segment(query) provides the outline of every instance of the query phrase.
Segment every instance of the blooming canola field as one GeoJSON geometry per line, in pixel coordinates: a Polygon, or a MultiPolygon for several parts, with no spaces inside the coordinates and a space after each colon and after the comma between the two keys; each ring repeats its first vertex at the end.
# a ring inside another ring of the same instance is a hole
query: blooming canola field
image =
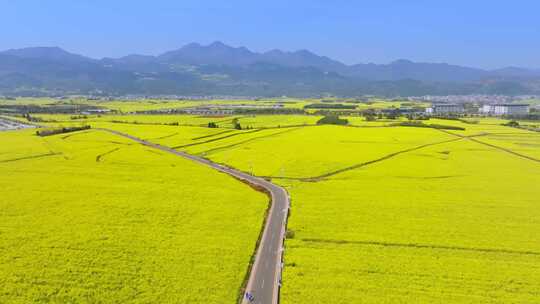
{"type": "Polygon", "coordinates": [[[35,136],[33,131],[18,131],[0,132],[0,187],[2,194],[0,201],[0,303],[209,303],[234,302],[239,295],[261,228],[268,201],[266,196],[226,175],[174,155],[150,149],[118,136],[97,129],[44,137],[35,136]]]}
{"type": "Polygon", "coordinates": [[[540,242],[540,211],[538,207],[540,168],[537,148],[540,142],[538,133],[492,124],[473,125],[444,121],[465,128],[463,132],[405,127],[361,128],[329,126],[291,128],[270,136],[255,132],[243,143],[237,135],[235,144],[216,141],[193,146],[208,151],[207,158],[268,178],[286,187],[291,195],[292,206],[286,250],[282,292],[282,303],[434,303],[533,303],[540,300],[540,242]]]}
{"type": "Polygon", "coordinates": [[[39,138],[26,131],[0,133],[1,140],[12,144],[0,147],[0,168],[3,172],[0,181],[11,196],[2,202],[0,245],[0,272],[4,294],[18,300],[39,299],[70,300],[112,291],[117,301],[163,301],[179,299],[187,303],[219,303],[235,301],[262,223],[267,197],[223,175],[99,130],[110,129],[130,134],[161,145],[202,157],[267,179],[286,188],[291,198],[280,301],[288,303],[540,303],[540,133],[501,125],[505,121],[492,118],[474,121],[431,119],[425,123],[465,128],[453,130],[397,125],[400,120],[367,121],[362,117],[352,117],[348,126],[316,125],[317,115],[268,115],[219,117],[218,128],[207,128],[207,123],[218,118],[183,115],[105,115],[73,120],[65,116],[35,115],[50,120],[46,125],[90,124],[91,130],[39,138]],[[21,286],[39,286],[29,298],[17,293],[21,286]],[[24,272],[30,264],[54,270],[24,272]],[[238,130],[233,127],[233,119],[250,128],[238,130]],[[33,245],[41,254],[29,254],[33,245]],[[24,235],[30,242],[18,242],[24,235]]]}

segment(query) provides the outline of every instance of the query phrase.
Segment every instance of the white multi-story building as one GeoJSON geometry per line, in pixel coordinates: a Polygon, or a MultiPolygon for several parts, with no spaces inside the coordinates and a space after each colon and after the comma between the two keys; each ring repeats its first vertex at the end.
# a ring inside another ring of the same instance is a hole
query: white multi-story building
{"type": "Polygon", "coordinates": [[[435,115],[438,114],[459,114],[464,112],[464,106],[460,104],[433,104],[432,107],[426,109],[426,113],[435,115]]]}
{"type": "Polygon", "coordinates": [[[494,104],[492,105],[484,105],[480,110],[483,114],[498,115],[525,115],[529,113],[529,104],[494,104]]]}

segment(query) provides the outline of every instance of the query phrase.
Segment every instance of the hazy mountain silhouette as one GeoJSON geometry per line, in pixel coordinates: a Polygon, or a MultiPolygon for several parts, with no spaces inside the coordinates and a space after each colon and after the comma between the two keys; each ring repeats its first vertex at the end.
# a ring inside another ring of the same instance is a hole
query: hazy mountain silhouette
{"type": "Polygon", "coordinates": [[[28,47],[30,48],[15,49],[11,49],[0,53],[2,55],[9,55],[24,59],[38,59],[63,62],[87,62],[92,61],[92,59],[79,55],[70,53],[58,47],[28,47]]]}
{"type": "Polygon", "coordinates": [[[0,53],[0,94],[14,94],[18,92],[55,93],[152,94],[223,94],[282,95],[286,93],[292,95],[330,93],[340,95],[378,94],[393,95],[406,95],[456,93],[488,93],[511,94],[539,92],[540,88],[540,70],[511,67],[491,71],[442,63],[419,63],[401,59],[388,64],[364,64],[346,65],[338,61],[303,50],[292,52],[274,50],[262,53],[253,52],[244,47],[231,47],[219,41],[205,46],[193,43],[158,56],[133,55],[117,58],[92,59],[81,55],[71,53],[57,47],[40,47],[8,50],[0,53]]]}

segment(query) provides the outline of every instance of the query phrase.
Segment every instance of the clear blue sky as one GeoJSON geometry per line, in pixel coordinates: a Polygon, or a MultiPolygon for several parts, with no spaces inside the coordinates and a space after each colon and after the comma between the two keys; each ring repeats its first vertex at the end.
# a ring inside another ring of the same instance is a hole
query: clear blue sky
{"type": "Polygon", "coordinates": [[[401,58],[427,62],[444,62],[486,68],[517,66],[540,68],[540,0],[491,1],[483,0],[429,0],[327,1],[313,0],[235,1],[155,0],[151,1],[123,0],[33,0],[0,0],[0,49],[34,46],[59,46],[70,51],[93,57],[115,57],[135,53],[156,55],[191,42],[209,43],[216,40],[235,46],[245,46],[255,51],[264,51],[276,48],[287,50],[307,49],[349,63],[385,63],[401,58]]]}

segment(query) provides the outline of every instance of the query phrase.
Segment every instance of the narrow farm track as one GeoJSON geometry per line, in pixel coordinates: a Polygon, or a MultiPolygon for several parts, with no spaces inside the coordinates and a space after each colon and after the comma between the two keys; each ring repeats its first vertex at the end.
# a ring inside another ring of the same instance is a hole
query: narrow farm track
{"type": "Polygon", "coordinates": [[[430,244],[406,243],[385,242],[379,241],[353,241],[343,240],[321,239],[313,239],[308,238],[300,240],[304,242],[315,243],[327,243],[339,245],[351,245],[349,244],[358,245],[378,246],[387,247],[411,248],[422,249],[438,249],[447,250],[466,251],[473,252],[496,253],[523,255],[529,255],[540,256],[540,252],[532,251],[515,250],[500,248],[484,248],[470,247],[454,246],[430,244]]]}
{"type": "Polygon", "coordinates": [[[235,131],[236,130],[228,130],[220,132],[214,134],[206,135],[193,138],[190,140],[198,140],[208,138],[214,137],[225,134],[235,131]]]}
{"type": "Polygon", "coordinates": [[[458,141],[463,139],[461,138],[457,138],[453,139],[425,144],[391,153],[379,158],[372,160],[364,162],[340,169],[333,171],[325,173],[321,175],[309,177],[295,177],[275,176],[263,177],[266,178],[284,179],[291,180],[295,180],[307,182],[317,182],[329,177],[352,170],[358,169],[369,165],[387,160],[402,154],[418,150],[424,148],[441,144],[453,142],[458,141]]]}
{"type": "Polygon", "coordinates": [[[23,160],[41,158],[46,157],[59,155],[63,153],[50,152],[50,153],[36,155],[23,157],[11,159],[4,160],[0,160],[0,163],[5,163],[18,161],[23,160]]]}
{"type": "MultiPolygon", "coordinates": [[[[268,138],[277,136],[286,133],[294,131],[300,129],[298,128],[294,128],[292,129],[288,129],[284,131],[276,133],[260,136],[252,138],[235,143],[219,147],[213,148],[199,153],[204,154],[206,155],[218,151],[235,147],[242,145],[246,143],[256,141],[264,138],[268,138]]],[[[265,130],[263,129],[258,129],[261,130],[265,130]]]]}
{"type": "MultiPolygon", "coordinates": [[[[255,188],[264,188],[271,196],[271,204],[259,244],[255,254],[255,259],[249,273],[249,277],[245,291],[253,296],[253,303],[262,304],[276,304],[279,300],[279,291],[281,279],[283,246],[284,242],[287,219],[290,205],[290,201],[287,193],[284,188],[278,186],[264,179],[250,175],[234,169],[217,164],[209,160],[146,141],[142,139],[124,133],[109,129],[101,128],[93,129],[104,131],[133,140],[145,146],[173,154],[199,163],[210,167],[247,183],[255,188]]],[[[241,303],[250,303],[245,296],[241,303]]]]}
{"type": "Polygon", "coordinates": [[[395,152],[384,156],[380,158],[362,163],[334,171],[318,176],[311,178],[315,180],[319,180],[335,175],[348,171],[356,169],[363,167],[386,160],[387,160],[402,154],[418,150],[424,148],[456,141],[461,140],[461,138],[457,139],[454,139],[425,144],[407,149],[395,152]]]}
{"type": "Polygon", "coordinates": [[[201,142],[188,144],[172,147],[173,149],[184,148],[192,146],[200,145],[213,142],[215,141],[219,141],[219,140],[237,136],[258,132],[262,130],[263,129],[254,129],[256,130],[239,133],[232,134],[216,138],[214,138],[204,141],[201,142]]]}
{"type": "Polygon", "coordinates": [[[97,156],[96,157],[96,162],[100,162],[104,156],[111,154],[121,149],[119,148],[115,148],[111,150],[101,154],[97,156]]]}
{"type": "MultiPolygon", "coordinates": [[[[491,144],[478,140],[472,137],[478,137],[476,136],[466,136],[458,134],[456,134],[440,129],[441,132],[461,138],[469,140],[474,142],[480,144],[511,154],[516,156],[536,162],[540,163],[540,159],[535,158],[527,155],[522,154],[506,148],[491,144]]],[[[491,134],[485,134],[488,135],[493,135],[491,134]]]]}
{"type": "Polygon", "coordinates": [[[144,139],[147,140],[156,140],[169,138],[175,136],[179,134],[180,133],[176,132],[168,135],[165,135],[160,137],[152,138],[144,139]]]}

